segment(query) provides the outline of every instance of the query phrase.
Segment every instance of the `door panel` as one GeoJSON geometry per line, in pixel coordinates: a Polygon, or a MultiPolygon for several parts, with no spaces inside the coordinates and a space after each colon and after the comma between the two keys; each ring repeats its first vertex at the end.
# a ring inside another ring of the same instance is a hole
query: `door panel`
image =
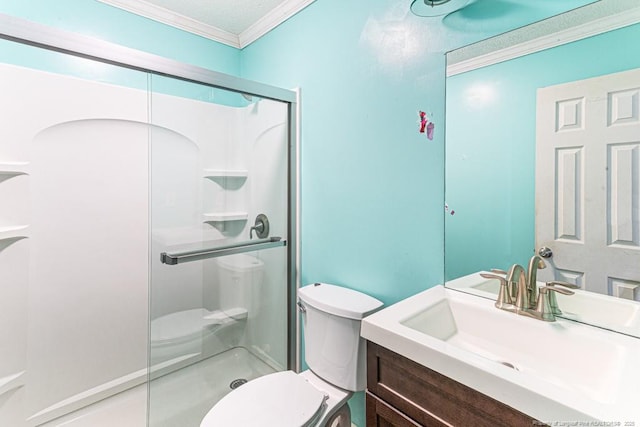
{"type": "Polygon", "coordinates": [[[539,89],[537,111],[536,196],[536,247],[548,246],[552,249],[551,268],[539,272],[541,280],[562,280],[576,283],[586,290],[640,300],[640,223],[640,69],[539,89]]]}
{"type": "Polygon", "coordinates": [[[288,105],[281,102],[248,97],[238,93],[153,75],[151,102],[151,239],[150,340],[149,425],[154,427],[180,425],[197,427],[210,408],[238,383],[288,368],[288,295],[289,291],[288,202],[288,105]],[[258,215],[266,215],[269,223],[261,226],[255,222],[258,215]]]}

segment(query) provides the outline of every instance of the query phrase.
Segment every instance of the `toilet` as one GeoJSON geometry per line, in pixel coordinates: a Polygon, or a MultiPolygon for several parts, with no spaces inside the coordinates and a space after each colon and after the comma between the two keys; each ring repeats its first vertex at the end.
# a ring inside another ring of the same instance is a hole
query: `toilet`
{"type": "Polygon", "coordinates": [[[365,340],[360,337],[360,326],[362,318],[380,308],[383,304],[379,300],[359,292],[330,284],[316,283],[300,288],[298,292],[298,305],[303,316],[305,351],[305,360],[310,369],[297,374],[292,371],[277,372],[253,380],[232,391],[219,401],[203,418],[200,427],[236,426],[242,427],[350,427],[351,421],[348,400],[354,392],[364,390],[366,386],[366,351],[365,340]]]}

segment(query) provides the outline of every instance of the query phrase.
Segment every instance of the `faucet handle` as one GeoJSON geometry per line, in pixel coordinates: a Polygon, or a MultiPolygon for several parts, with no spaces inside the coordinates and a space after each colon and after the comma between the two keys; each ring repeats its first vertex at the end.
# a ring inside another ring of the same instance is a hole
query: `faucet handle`
{"type": "Polygon", "coordinates": [[[504,275],[505,277],[508,273],[507,271],[499,269],[491,269],[490,271],[495,274],[504,275]]]}
{"type": "Polygon", "coordinates": [[[481,277],[488,279],[494,279],[500,281],[500,288],[497,300],[496,299],[495,305],[497,308],[510,311],[514,311],[513,299],[512,299],[507,287],[508,283],[505,277],[496,274],[480,273],[481,277]]]}
{"type": "Polygon", "coordinates": [[[506,284],[506,278],[496,274],[484,273],[480,273],[480,276],[484,278],[489,279],[499,280],[501,284],[501,286],[504,281],[506,284]]]}
{"type": "Polygon", "coordinates": [[[546,283],[546,286],[548,286],[552,287],[558,285],[556,286],[561,286],[572,289],[578,289],[579,287],[578,285],[566,282],[558,281],[551,281],[546,283]]]}
{"type": "MultiPolygon", "coordinates": [[[[546,286],[550,287],[556,290],[556,292],[562,293],[566,295],[570,295],[574,293],[572,292],[568,294],[561,291],[565,288],[576,289],[580,286],[570,283],[561,281],[551,281],[546,283],[546,286]],[[557,288],[554,286],[561,286],[557,288]]],[[[552,292],[549,296],[549,301],[551,308],[552,312],[556,315],[561,315],[562,313],[558,305],[556,295],[552,292]]]]}
{"type": "Polygon", "coordinates": [[[572,295],[576,293],[572,291],[567,289],[556,287],[552,285],[547,284],[547,285],[540,288],[539,291],[542,293],[557,292],[566,295],[572,295]]]}
{"type": "MultiPolygon", "coordinates": [[[[566,295],[572,295],[576,293],[566,288],[561,287],[557,287],[554,285],[559,285],[563,286],[572,284],[561,282],[552,282],[547,282],[547,284],[539,289],[540,294],[536,311],[540,305],[540,300],[546,300],[546,304],[548,304],[548,309],[553,316],[563,314],[558,305],[557,300],[555,293],[560,293],[566,295]]],[[[576,288],[578,286],[572,285],[576,288]]]]}

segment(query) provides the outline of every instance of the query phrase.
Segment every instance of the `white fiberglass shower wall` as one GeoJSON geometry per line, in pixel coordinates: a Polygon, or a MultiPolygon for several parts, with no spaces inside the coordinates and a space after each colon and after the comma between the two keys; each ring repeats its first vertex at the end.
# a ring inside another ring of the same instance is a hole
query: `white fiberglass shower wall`
{"type": "Polygon", "coordinates": [[[0,70],[2,126],[0,130],[0,167],[5,179],[0,183],[2,246],[0,254],[2,333],[0,379],[21,375],[5,385],[0,420],[1,425],[38,425],[105,395],[131,386],[145,376],[147,345],[147,217],[147,115],[145,92],[119,87],[120,98],[114,103],[112,86],[2,63],[0,70]]]}
{"type": "Polygon", "coordinates": [[[24,64],[0,63],[0,319],[0,426],[167,425],[196,426],[209,408],[230,389],[228,378],[247,379],[291,367],[291,285],[290,204],[289,103],[253,97],[252,103],[238,93],[50,52],[1,40],[12,51],[23,49],[31,57],[45,56],[57,72],[46,72],[24,64]],[[160,253],[254,244],[250,230],[258,213],[269,217],[270,235],[279,237],[282,245],[175,265],[160,263],[160,253]],[[91,405],[142,387],[146,398],[127,403],[129,415],[123,422],[117,410],[98,422],[91,405]]]}

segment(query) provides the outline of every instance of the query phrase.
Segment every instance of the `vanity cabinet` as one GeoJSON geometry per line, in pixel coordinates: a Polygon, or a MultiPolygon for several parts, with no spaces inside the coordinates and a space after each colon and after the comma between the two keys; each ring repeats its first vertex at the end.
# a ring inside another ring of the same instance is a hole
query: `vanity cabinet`
{"type": "Polygon", "coordinates": [[[491,427],[502,426],[508,427],[545,425],[528,416],[500,402],[372,342],[367,341],[367,368],[366,423],[367,427],[408,426],[457,426],[491,427]]]}

